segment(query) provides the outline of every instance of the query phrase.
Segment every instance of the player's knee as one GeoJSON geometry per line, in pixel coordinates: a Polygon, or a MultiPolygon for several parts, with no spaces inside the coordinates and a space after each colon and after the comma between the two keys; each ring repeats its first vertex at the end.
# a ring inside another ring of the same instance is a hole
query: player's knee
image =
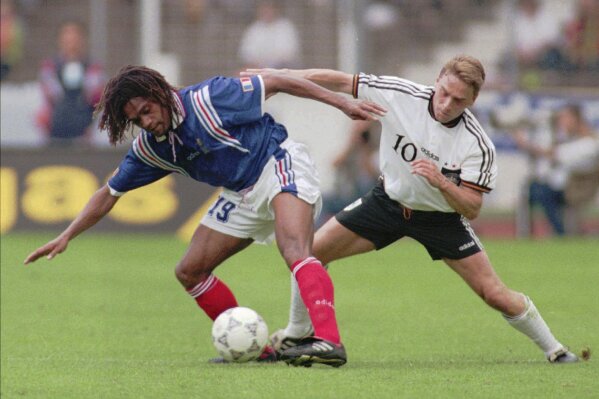
{"type": "Polygon", "coordinates": [[[281,246],[280,251],[282,256],[286,262],[289,268],[297,261],[304,259],[311,255],[308,245],[284,245],[286,246],[281,246]]]}
{"type": "Polygon", "coordinates": [[[500,285],[494,285],[489,287],[485,287],[480,294],[481,298],[491,307],[503,313],[505,313],[509,306],[509,302],[508,291],[504,286],[500,285]]]}
{"type": "Polygon", "coordinates": [[[208,278],[212,271],[210,268],[204,267],[200,264],[190,264],[186,262],[182,261],[175,267],[175,275],[178,280],[184,287],[188,288],[192,288],[208,278]]]}

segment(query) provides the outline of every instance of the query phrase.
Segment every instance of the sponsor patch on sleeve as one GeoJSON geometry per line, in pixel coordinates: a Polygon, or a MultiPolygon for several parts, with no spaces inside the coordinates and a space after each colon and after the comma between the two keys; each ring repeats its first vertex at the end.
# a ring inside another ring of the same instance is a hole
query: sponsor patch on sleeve
{"type": "Polygon", "coordinates": [[[243,92],[250,92],[254,90],[254,87],[250,77],[241,77],[240,79],[242,87],[243,92]]]}

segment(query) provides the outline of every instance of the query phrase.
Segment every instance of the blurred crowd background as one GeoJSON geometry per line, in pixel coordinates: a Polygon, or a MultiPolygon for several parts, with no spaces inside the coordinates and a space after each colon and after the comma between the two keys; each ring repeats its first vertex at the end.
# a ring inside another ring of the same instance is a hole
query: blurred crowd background
{"type": "MultiPolygon", "coordinates": [[[[545,215],[548,234],[598,234],[599,144],[599,0],[178,0],[1,0],[1,144],[3,148],[55,146],[107,146],[107,139],[98,133],[91,113],[106,80],[125,64],[144,64],[159,70],[174,84],[184,86],[218,75],[235,75],[246,67],[332,68],[352,72],[399,76],[424,84],[433,84],[443,63],[453,55],[464,53],[480,58],[487,71],[487,81],[474,111],[497,146],[502,176],[495,194],[490,195],[488,217],[507,214],[519,235],[531,234],[534,209],[545,215]]],[[[334,146],[319,146],[320,132],[304,132],[324,176],[323,190],[328,195],[331,212],[363,190],[376,175],[376,126],[350,125],[344,122],[331,136],[343,142],[334,146]]],[[[301,114],[306,109],[287,106],[286,113],[301,114]]]]}
{"type": "Polygon", "coordinates": [[[301,67],[306,66],[337,67],[345,42],[358,41],[360,68],[376,74],[399,74],[417,80],[430,78],[429,67],[436,73],[437,62],[457,52],[469,51],[482,60],[490,74],[486,87],[536,89],[542,87],[588,87],[596,84],[599,71],[599,3],[595,0],[276,0],[269,1],[247,0],[2,0],[2,81],[25,82],[37,79],[40,62],[57,54],[60,26],[68,21],[81,24],[89,56],[101,61],[109,75],[125,63],[140,62],[149,41],[156,41],[156,51],[175,57],[182,85],[219,74],[230,74],[245,66],[301,67]]]}

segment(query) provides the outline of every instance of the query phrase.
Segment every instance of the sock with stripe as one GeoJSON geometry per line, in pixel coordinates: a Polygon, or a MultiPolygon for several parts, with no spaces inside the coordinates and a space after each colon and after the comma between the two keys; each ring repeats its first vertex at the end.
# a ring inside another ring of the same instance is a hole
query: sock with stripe
{"type": "Polygon", "coordinates": [[[511,317],[506,315],[502,315],[510,325],[527,336],[544,351],[544,352],[547,357],[564,346],[561,343],[557,341],[546,323],[543,319],[532,301],[527,297],[525,297],[526,305],[525,311],[520,315],[511,317]]]}
{"type": "Polygon", "coordinates": [[[215,276],[211,274],[208,278],[191,289],[186,291],[194,298],[196,302],[213,321],[223,312],[231,308],[239,306],[236,299],[230,289],[221,281],[215,276]]]}
{"type": "Polygon", "coordinates": [[[334,307],[334,291],[332,282],[327,272],[320,262],[315,257],[309,257],[305,259],[297,261],[292,265],[291,270],[298,284],[300,294],[306,307],[315,331],[315,336],[332,342],[336,344],[340,344],[340,339],[336,319],[334,307]]]}

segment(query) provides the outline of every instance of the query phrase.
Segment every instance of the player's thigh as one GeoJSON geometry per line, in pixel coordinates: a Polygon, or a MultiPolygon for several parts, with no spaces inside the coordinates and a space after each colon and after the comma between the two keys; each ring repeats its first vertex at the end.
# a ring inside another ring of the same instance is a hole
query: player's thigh
{"type": "Polygon", "coordinates": [[[334,216],[328,220],[315,234],[314,238],[313,251],[314,256],[320,260],[324,265],[335,260],[354,255],[371,251],[377,248],[374,243],[362,237],[340,224],[334,216]]]}
{"type": "Polygon", "coordinates": [[[280,251],[289,266],[296,261],[303,259],[311,255],[312,243],[314,230],[313,223],[313,218],[314,206],[310,204],[290,193],[282,192],[274,197],[271,204],[275,214],[275,233],[276,241],[280,251]]]}
{"type": "Polygon", "coordinates": [[[193,279],[205,277],[211,273],[216,267],[228,258],[245,248],[252,243],[252,239],[235,237],[215,230],[204,225],[201,223],[194,233],[189,246],[186,252],[177,266],[176,271],[178,277],[185,279],[193,279]]]}

